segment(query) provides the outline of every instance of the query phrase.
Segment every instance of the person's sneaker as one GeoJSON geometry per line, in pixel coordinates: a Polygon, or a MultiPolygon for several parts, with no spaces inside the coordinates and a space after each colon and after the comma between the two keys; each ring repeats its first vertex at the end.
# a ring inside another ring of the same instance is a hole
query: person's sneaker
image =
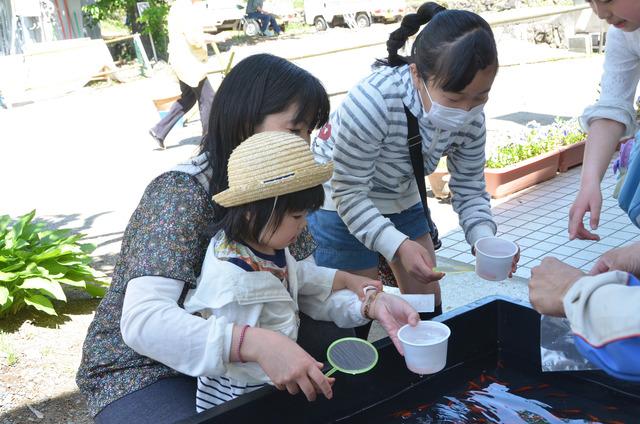
{"type": "Polygon", "coordinates": [[[164,150],[165,149],[164,140],[157,136],[153,130],[154,129],[150,129],[149,131],[149,135],[155,140],[159,147],[159,148],[164,150]]]}

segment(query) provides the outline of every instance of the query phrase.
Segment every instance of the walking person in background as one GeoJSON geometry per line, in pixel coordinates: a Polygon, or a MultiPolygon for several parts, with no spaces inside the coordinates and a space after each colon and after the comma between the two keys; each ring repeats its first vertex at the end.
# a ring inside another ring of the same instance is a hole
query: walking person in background
{"type": "Polygon", "coordinates": [[[169,61],[178,78],[181,92],[181,97],[174,103],[169,111],[149,132],[152,137],[161,149],[165,149],[164,140],[173,127],[197,102],[199,106],[201,121],[204,135],[208,134],[208,124],[211,107],[215,93],[213,88],[207,78],[208,69],[207,65],[208,59],[207,44],[214,41],[211,35],[205,33],[201,21],[201,14],[196,6],[202,0],[176,0],[171,7],[168,18],[169,47],[168,45],[169,61]]]}
{"type": "MultiPolygon", "coordinates": [[[[402,293],[435,294],[436,315],[441,313],[439,280],[445,275],[434,270],[436,258],[428,224],[417,187],[409,151],[408,126],[410,118],[418,122],[425,176],[434,171],[441,157],[447,156],[447,164],[451,177],[452,204],[471,247],[480,238],[494,235],[496,231],[484,178],[486,129],[483,110],[498,69],[497,49],[491,28],[478,14],[461,10],[447,10],[435,3],[425,3],[413,14],[405,15],[399,29],[392,33],[387,43],[388,59],[379,62],[376,70],[350,91],[346,98],[314,140],[312,147],[318,161],[334,160],[334,171],[331,181],[324,185],[326,194],[323,208],[309,216],[309,228],[318,245],[314,257],[318,265],[345,270],[376,279],[379,252],[388,261],[402,293]],[[398,56],[398,50],[425,24],[417,37],[410,57],[398,56]]],[[[515,272],[517,257],[512,265],[515,272]]]]}
{"type": "Polygon", "coordinates": [[[260,24],[261,35],[266,36],[270,35],[269,30],[270,25],[274,33],[277,37],[281,33],[281,29],[277,23],[275,17],[271,14],[263,10],[263,6],[264,0],[248,0],[246,11],[248,19],[256,19],[260,24]]]}
{"type": "Polygon", "coordinates": [[[603,199],[600,185],[620,139],[633,136],[637,129],[634,99],[640,77],[640,2],[633,0],[617,0],[613,1],[593,0],[589,2],[599,18],[607,21],[611,26],[607,33],[604,68],[600,84],[601,90],[599,101],[585,110],[580,120],[583,127],[588,131],[579,192],[569,212],[569,239],[599,240],[599,236],[591,231],[598,228],[603,199]],[[590,215],[590,231],[584,226],[583,219],[588,211],[590,215]]]}

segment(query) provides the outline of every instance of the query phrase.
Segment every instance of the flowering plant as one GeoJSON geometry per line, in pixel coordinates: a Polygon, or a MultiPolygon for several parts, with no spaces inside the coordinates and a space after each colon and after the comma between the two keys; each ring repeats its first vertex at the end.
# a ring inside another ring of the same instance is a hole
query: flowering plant
{"type": "Polygon", "coordinates": [[[581,129],[577,119],[565,120],[558,119],[551,125],[543,126],[535,121],[529,122],[524,130],[517,139],[499,147],[491,154],[490,154],[486,163],[486,167],[491,168],[502,168],[542,154],[550,152],[562,147],[571,145],[582,141],[586,138],[586,134],[581,129]]]}

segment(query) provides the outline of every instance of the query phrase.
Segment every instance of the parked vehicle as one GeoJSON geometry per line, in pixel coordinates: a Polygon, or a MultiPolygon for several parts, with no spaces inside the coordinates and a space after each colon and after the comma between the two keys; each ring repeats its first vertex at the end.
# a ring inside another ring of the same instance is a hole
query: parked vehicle
{"type": "Polygon", "coordinates": [[[406,0],[372,0],[368,1],[356,0],[304,0],[304,7],[305,23],[309,25],[314,25],[318,31],[323,31],[330,27],[347,25],[352,28],[360,28],[367,27],[374,22],[396,22],[402,19],[407,9],[407,5],[406,0]]]}
{"type": "MultiPolygon", "coordinates": [[[[211,32],[217,32],[225,30],[243,31],[248,36],[254,36],[259,34],[260,26],[257,20],[246,18],[246,2],[237,0],[206,0],[205,5],[205,30],[211,32]]],[[[294,13],[293,3],[292,0],[271,0],[264,3],[264,9],[274,15],[280,27],[284,29],[290,18],[294,13]]]]}
{"type": "Polygon", "coordinates": [[[373,18],[370,11],[372,2],[359,0],[304,0],[304,7],[305,23],[309,25],[314,25],[318,31],[323,31],[330,27],[346,25],[353,28],[362,28],[370,26],[373,18]]]}
{"type": "Polygon", "coordinates": [[[407,11],[407,4],[405,0],[376,0],[370,2],[371,8],[371,13],[374,22],[388,23],[400,21],[407,11]]]}

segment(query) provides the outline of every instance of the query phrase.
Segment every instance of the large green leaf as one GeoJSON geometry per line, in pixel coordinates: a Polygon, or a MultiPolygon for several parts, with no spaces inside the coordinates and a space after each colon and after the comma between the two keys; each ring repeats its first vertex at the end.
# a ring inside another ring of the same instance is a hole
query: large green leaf
{"type": "Polygon", "coordinates": [[[56,276],[55,278],[62,277],[69,269],[69,267],[63,265],[54,260],[50,260],[46,261],[38,263],[38,270],[39,268],[44,275],[45,273],[42,268],[46,269],[46,272],[51,276],[56,276]]]}
{"type": "Polygon", "coordinates": [[[55,280],[59,282],[59,283],[79,288],[83,288],[83,290],[86,286],[86,282],[83,280],[78,281],[62,277],[64,278],[59,278],[55,280]]]}
{"type": "Polygon", "coordinates": [[[0,268],[0,271],[5,272],[10,272],[19,270],[24,268],[25,264],[25,262],[21,260],[19,261],[14,263],[10,265],[0,268]]]}
{"type": "Polygon", "coordinates": [[[81,250],[86,254],[89,254],[96,250],[96,245],[94,244],[89,243],[85,243],[80,245],[81,250]]]}
{"type": "Polygon", "coordinates": [[[0,307],[3,307],[8,303],[9,299],[9,291],[6,287],[2,286],[0,286],[0,307]]]}
{"type": "Polygon", "coordinates": [[[48,279],[55,279],[63,277],[66,272],[66,268],[65,270],[64,267],[58,267],[56,268],[52,267],[38,266],[37,269],[42,276],[48,279]]]}
{"type": "Polygon", "coordinates": [[[31,223],[25,226],[22,232],[21,238],[28,241],[37,241],[37,233],[45,229],[46,225],[44,222],[37,222],[35,223],[31,223]]]}
{"type": "Polygon", "coordinates": [[[20,238],[15,240],[13,245],[12,248],[14,250],[19,250],[29,245],[29,243],[27,240],[23,239],[20,238]]]}
{"type": "Polygon", "coordinates": [[[22,235],[24,228],[31,222],[35,215],[36,212],[35,209],[30,212],[20,217],[13,226],[12,229],[16,240],[20,238],[22,235]]]}
{"type": "Polygon", "coordinates": [[[40,254],[32,256],[32,260],[36,262],[40,262],[45,260],[50,259],[56,258],[64,255],[82,252],[79,246],[70,244],[62,244],[62,245],[51,247],[40,254]]]}
{"type": "Polygon", "coordinates": [[[54,299],[62,301],[67,301],[66,296],[60,285],[57,281],[50,280],[43,278],[36,278],[28,278],[18,287],[22,289],[29,290],[38,290],[44,292],[54,299]]]}
{"type": "Polygon", "coordinates": [[[34,294],[36,295],[31,295],[24,298],[24,302],[28,305],[33,307],[40,311],[44,312],[48,314],[58,316],[50,300],[44,296],[40,294],[34,294]]]}
{"type": "Polygon", "coordinates": [[[48,230],[38,233],[38,236],[42,245],[54,244],[68,237],[72,230],[66,229],[59,229],[57,230],[48,230]]]}
{"type": "Polygon", "coordinates": [[[85,289],[87,293],[94,297],[102,297],[104,296],[106,292],[106,288],[103,287],[99,287],[92,284],[87,284],[85,289]]]}
{"type": "Polygon", "coordinates": [[[81,239],[84,237],[84,234],[74,234],[69,236],[60,242],[62,243],[60,244],[75,244],[81,239]]]}
{"type": "Polygon", "coordinates": [[[8,226],[11,221],[11,219],[9,215],[4,215],[0,216],[0,235],[4,234],[4,232],[8,227],[8,226]]]}
{"type": "Polygon", "coordinates": [[[15,231],[12,229],[6,233],[4,237],[3,242],[5,249],[12,250],[15,243],[16,238],[15,235],[15,231]]]}
{"type": "Polygon", "coordinates": [[[15,273],[0,272],[0,282],[8,282],[13,281],[18,278],[18,275],[15,273]]]}
{"type": "Polygon", "coordinates": [[[66,267],[72,267],[77,265],[81,265],[85,264],[85,262],[77,257],[78,256],[69,255],[71,256],[66,256],[58,259],[55,261],[58,265],[66,267]]]}

